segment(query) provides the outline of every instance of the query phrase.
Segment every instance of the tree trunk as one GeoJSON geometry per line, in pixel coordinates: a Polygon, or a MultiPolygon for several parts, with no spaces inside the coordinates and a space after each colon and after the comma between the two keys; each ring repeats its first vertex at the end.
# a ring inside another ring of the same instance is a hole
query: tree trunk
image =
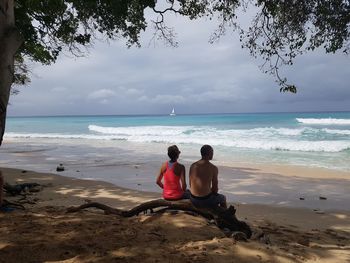
{"type": "Polygon", "coordinates": [[[22,40],[18,30],[15,26],[14,5],[15,5],[14,0],[0,0],[0,146],[2,142],[5,129],[6,115],[9,99],[11,86],[13,82],[14,74],[14,57],[16,52],[22,43],[22,40]]]}

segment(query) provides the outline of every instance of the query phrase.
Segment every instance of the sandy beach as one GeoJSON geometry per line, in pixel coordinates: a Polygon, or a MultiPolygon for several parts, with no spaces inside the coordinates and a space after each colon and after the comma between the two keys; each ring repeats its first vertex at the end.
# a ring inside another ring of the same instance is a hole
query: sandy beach
{"type": "Polygon", "coordinates": [[[227,236],[220,230],[205,219],[182,212],[168,212],[161,214],[147,214],[129,218],[124,218],[113,215],[105,215],[102,210],[89,209],[67,214],[66,209],[71,206],[80,205],[90,201],[96,201],[116,208],[129,209],[145,201],[160,198],[160,193],[144,192],[122,188],[112,184],[100,181],[75,179],[53,174],[33,172],[28,170],[2,168],[6,181],[11,184],[36,182],[43,186],[41,191],[28,194],[24,200],[17,196],[6,196],[7,201],[24,202],[25,210],[18,209],[14,211],[0,214],[0,262],[208,262],[350,262],[350,210],[329,210],[323,211],[315,209],[286,207],[254,204],[235,204],[238,219],[246,221],[253,228],[253,237],[247,242],[239,241],[227,236]]]}

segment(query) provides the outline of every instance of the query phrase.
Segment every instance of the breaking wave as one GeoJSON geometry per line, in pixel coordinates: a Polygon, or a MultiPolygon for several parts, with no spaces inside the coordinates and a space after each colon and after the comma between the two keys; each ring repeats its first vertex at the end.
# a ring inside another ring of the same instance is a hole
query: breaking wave
{"type": "Polygon", "coordinates": [[[350,119],[344,119],[326,118],[296,118],[296,119],[299,123],[315,125],[350,125],[350,119]]]}
{"type": "Polygon", "coordinates": [[[149,126],[127,127],[106,127],[94,125],[88,125],[89,133],[83,134],[36,133],[15,133],[9,132],[4,135],[10,138],[37,138],[60,139],[104,140],[123,140],[133,142],[152,142],[167,143],[190,144],[210,144],[214,146],[221,146],[239,148],[267,150],[296,151],[309,152],[340,152],[350,149],[350,130],[329,129],[325,128],[321,129],[309,128],[276,128],[270,127],[246,129],[222,129],[206,126],[149,126]]]}

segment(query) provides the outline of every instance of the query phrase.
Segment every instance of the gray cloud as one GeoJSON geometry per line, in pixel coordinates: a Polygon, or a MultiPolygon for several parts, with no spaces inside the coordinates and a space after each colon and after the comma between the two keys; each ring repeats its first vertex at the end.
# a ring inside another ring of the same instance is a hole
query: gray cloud
{"type": "Polygon", "coordinates": [[[305,111],[350,110],[350,75],[349,58],[341,54],[325,55],[321,49],[297,59],[293,67],[283,68],[281,72],[299,87],[297,95],[281,93],[272,76],[263,73],[258,69],[261,61],[253,59],[246,50],[242,50],[236,34],[229,33],[217,43],[208,44],[209,35],[215,30],[215,23],[208,21],[189,21],[180,17],[169,16],[169,24],[175,26],[180,46],[176,48],[166,47],[157,41],[154,45],[148,45],[153,33],[151,29],[142,35],[142,48],[126,48],[123,40],[109,43],[98,43],[84,58],[74,58],[61,55],[56,64],[49,66],[33,65],[32,70],[35,74],[29,87],[22,88],[20,94],[12,97],[8,115],[53,115],[86,114],[167,114],[174,105],[179,113],[183,113],[281,111],[305,111]]]}

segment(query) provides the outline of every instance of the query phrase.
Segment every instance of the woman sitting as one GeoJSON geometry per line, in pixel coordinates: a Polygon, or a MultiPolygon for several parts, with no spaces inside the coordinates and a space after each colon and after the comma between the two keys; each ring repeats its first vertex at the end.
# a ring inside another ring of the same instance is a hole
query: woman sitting
{"type": "Polygon", "coordinates": [[[185,176],[185,166],[177,162],[180,153],[181,153],[176,145],[168,147],[168,155],[170,160],[162,164],[156,183],[163,189],[163,198],[167,200],[172,200],[189,199],[189,192],[185,190],[187,188],[185,176]]]}

